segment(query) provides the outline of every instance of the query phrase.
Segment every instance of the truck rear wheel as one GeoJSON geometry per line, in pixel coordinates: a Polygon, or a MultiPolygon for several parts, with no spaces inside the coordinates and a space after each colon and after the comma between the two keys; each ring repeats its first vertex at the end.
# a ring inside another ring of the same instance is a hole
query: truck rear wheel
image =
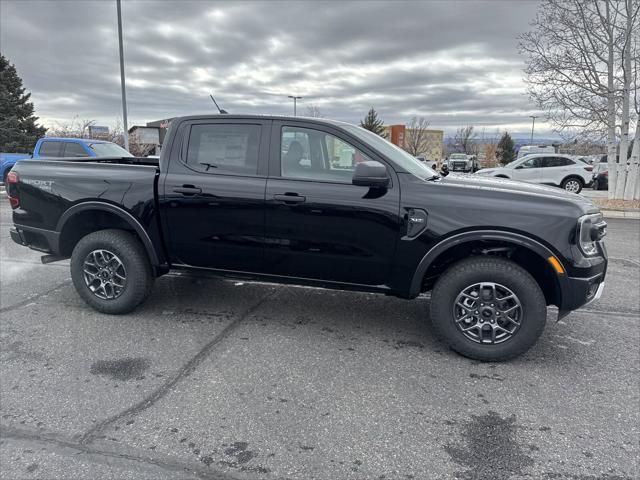
{"type": "Polygon", "coordinates": [[[504,361],[520,355],[532,347],[543,331],[546,321],[546,300],[538,284],[528,272],[510,260],[496,257],[473,257],[461,261],[452,266],[438,279],[431,296],[431,319],[435,328],[453,350],[467,357],[484,361],[504,361]]]}
{"type": "Polygon", "coordinates": [[[77,292],[86,303],[97,311],[109,314],[122,314],[130,312],[146,299],[154,283],[154,275],[146,253],[142,245],[136,237],[130,233],[122,230],[109,229],[94,232],[83,237],[74,248],[71,258],[71,276],[77,292]]]}

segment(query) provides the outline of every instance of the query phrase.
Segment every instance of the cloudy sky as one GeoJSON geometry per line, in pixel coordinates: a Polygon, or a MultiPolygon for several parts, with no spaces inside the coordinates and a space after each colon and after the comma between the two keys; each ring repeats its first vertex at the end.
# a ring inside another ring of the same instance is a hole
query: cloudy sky
{"type": "MultiPolygon", "coordinates": [[[[498,129],[526,133],[530,127],[529,115],[537,112],[526,96],[522,75],[523,60],[517,53],[517,36],[526,30],[537,9],[537,1],[517,0],[481,1],[466,0],[395,2],[390,1],[270,2],[221,2],[215,1],[123,0],[123,21],[130,124],[187,114],[211,112],[210,92],[231,113],[292,113],[291,93],[305,97],[298,104],[302,114],[311,103],[319,107],[323,116],[357,123],[373,105],[386,123],[403,123],[416,114],[427,117],[433,126],[451,132],[461,125],[472,124],[492,135],[498,129]]],[[[0,0],[0,51],[15,64],[35,102],[37,113],[47,126],[77,117],[97,119],[100,124],[113,125],[121,115],[116,12],[115,0],[94,1],[82,0],[0,0]]],[[[537,123],[536,132],[542,134],[549,128],[537,123]]]]}

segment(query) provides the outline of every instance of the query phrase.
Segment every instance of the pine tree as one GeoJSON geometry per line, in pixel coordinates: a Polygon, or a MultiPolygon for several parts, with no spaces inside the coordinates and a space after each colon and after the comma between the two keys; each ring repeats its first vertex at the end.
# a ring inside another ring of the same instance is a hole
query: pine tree
{"type": "Polygon", "coordinates": [[[375,133],[380,136],[384,138],[385,137],[384,122],[379,118],[377,113],[372,106],[365,118],[360,122],[360,126],[375,133]]]}
{"type": "Polygon", "coordinates": [[[509,163],[515,159],[514,143],[509,133],[505,131],[498,144],[497,149],[496,156],[501,164],[504,165],[509,163]]]}
{"type": "Polygon", "coordinates": [[[18,76],[15,66],[9,63],[4,56],[0,54],[0,110],[1,114],[0,121],[0,150],[9,153],[30,153],[38,139],[46,134],[46,128],[36,124],[37,117],[33,115],[34,111],[33,103],[29,101],[31,93],[25,93],[25,89],[22,84],[22,79],[18,76]]]}

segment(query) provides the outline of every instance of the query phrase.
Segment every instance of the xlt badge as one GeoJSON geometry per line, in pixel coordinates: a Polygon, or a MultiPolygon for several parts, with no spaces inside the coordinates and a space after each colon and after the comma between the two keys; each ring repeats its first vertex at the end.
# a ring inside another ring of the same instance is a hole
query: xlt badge
{"type": "Polygon", "coordinates": [[[412,239],[417,237],[421,233],[425,230],[427,223],[427,212],[421,209],[409,209],[406,215],[407,224],[407,228],[406,235],[403,239],[412,239]]]}

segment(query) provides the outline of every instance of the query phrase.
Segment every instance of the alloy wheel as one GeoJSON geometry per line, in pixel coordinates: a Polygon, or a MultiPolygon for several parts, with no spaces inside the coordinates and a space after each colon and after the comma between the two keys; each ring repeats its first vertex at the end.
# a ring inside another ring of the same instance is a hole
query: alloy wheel
{"type": "Polygon", "coordinates": [[[575,180],[570,180],[566,182],[565,186],[565,190],[572,193],[578,193],[580,189],[580,185],[579,181],[575,180]]]}
{"type": "Polygon", "coordinates": [[[466,287],[457,295],[453,308],[454,322],[462,334],[471,341],[482,344],[498,344],[509,340],[515,335],[521,324],[523,313],[523,308],[521,302],[514,292],[501,284],[490,282],[481,282],[466,287]]]}
{"type": "Polygon", "coordinates": [[[98,249],[91,252],[86,256],[83,265],[83,272],[85,284],[94,295],[104,300],[112,300],[119,297],[124,291],[126,284],[126,271],[122,262],[119,257],[112,252],[102,249],[98,249]]]}

